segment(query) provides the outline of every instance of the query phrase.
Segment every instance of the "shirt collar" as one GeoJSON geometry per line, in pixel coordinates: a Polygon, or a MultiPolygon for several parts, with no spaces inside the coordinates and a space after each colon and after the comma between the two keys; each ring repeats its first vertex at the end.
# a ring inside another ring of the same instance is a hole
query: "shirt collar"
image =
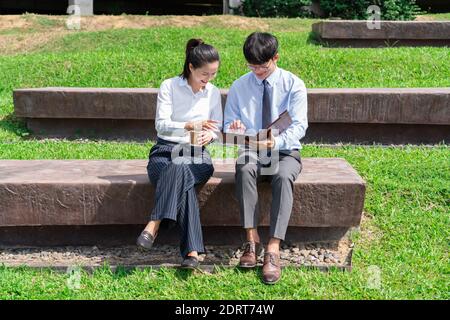
{"type": "MultiPolygon", "coordinates": [[[[184,78],[180,76],[179,79],[179,85],[182,87],[187,87],[193,94],[193,91],[190,85],[188,84],[187,79],[184,78]]],[[[212,84],[208,82],[203,90],[196,93],[194,94],[207,94],[209,89],[211,88],[212,84]]]]}
{"type": "MultiPolygon", "coordinates": [[[[273,73],[268,77],[266,79],[270,86],[273,87],[275,83],[278,79],[281,71],[280,70],[277,66],[276,67],[273,73]]],[[[263,80],[258,79],[254,73],[252,71],[253,76],[256,81],[258,85],[262,85],[263,80]]]]}

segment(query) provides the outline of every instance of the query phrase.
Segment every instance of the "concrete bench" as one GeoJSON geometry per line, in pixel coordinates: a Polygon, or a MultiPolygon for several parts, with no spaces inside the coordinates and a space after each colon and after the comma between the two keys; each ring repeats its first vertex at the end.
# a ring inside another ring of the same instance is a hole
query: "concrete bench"
{"type": "MultiPolygon", "coordinates": [[[[147,160],[0,160],[0,245],[35,244],[65,245],[105,242],[104,233],[113,243],[133,242],[140,229],[147,222],[153,203],[154,189],[149,182],[146,171],[147,160]],[[120,226],[134,230],[125,232],[120,226]]],[[[290,224],[292,229],[288,235],[291,239],[312,240],[335,240],[343,237],[348,230],[360,224],[365,195],[365,183],[355,170],[344,159],[334,158],[304,158],[303,169],[294,186],[294,203],[290,224]]],[[[214,176],[197,190],[203,226],[210,231],[205,241],[223,243],[228,237],[219,236],[218,230],[237,230],[241,233],[238,204],[234,194],[234,159],[224,161],[216,159],[214,176]]],[[[271,200],[270,185],[264,182],[260,187],[260,199],[268,199],[261,202],[261,226],[267,226],[271,200]]]]}
{"type": "Polygon", "coordinates": [[[344,21],[324,21],[316,23],[312,25],[312,30],[317,39],[326,45],[340,47],[376,47],[409,46],[450,46],[450,21],[380,21],[380,29],[368,29],[366,21],[342,20],[344,21]]]}
{"type": "MultiPolygon", "coordinates": [[[[450,141],[450,88],[416,89],[308,89],[308,113],[309,127],[304,142],[332,143],[336,142],[397,144],[410,143],[437,143],[450,141]]],[[[37,137],[75,138],[80,137],[107,139],[145,140],[154,139],[156,135],[154,123],[158,90],[150,88],[72,88],[59,87],[53,88],[18,89],[13,91],[15,113],[17,117],[25,119],[28,128],[37,137]]],[[[222,89],[222,98],[224,107],[228,91],[222,89]]]]}

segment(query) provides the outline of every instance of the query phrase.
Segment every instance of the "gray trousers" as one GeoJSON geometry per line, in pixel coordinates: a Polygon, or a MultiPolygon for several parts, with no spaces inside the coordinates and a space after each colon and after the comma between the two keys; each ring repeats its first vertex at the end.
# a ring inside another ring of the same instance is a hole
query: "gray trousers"
{"type": "Polygon", "coordinates": [[[241,222],[244,228],[257,228],[259,220],[259,210],[257,186],[257,182],[268,181],[271,183],[272,193],[272,205],[270,215],[270,237],[284,240],[292,210],[293,202],[293,184],[301,171],[302,165],[300,155],[298,150],[288,151],[280,151],[279,156],[272,154],[272,162],[270,168],[260,162],[266,159],[258,155],[255,151],[249,150],[241,150],[236,163],[236,172],[235,176],[236,184],[236,196],[239,202],[240,208],[241,222]]]}

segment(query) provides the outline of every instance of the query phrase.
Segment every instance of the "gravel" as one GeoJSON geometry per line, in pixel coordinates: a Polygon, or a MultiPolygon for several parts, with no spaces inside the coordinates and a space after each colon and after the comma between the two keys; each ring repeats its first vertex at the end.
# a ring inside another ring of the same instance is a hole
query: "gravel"
{"type": "MultiPolygon", "coordinates": [[[[145,265],[158,266],[178,264],[181,262],[178,246],[156,245],[149,251],[143,251],[135,246],[105,247],[91,246],[78,247],[26,248],[0,248],[0,265],[11,266],[76,266],[101,266],[107,264],[111,266],[141,266],[145,265]]],[[[347,267],[351,265],[351,255],[353,243],[346,239],[338,242],[326,243],[295,243],[283,242],[280,250],[281,266],[302,266],[347,267]]],[[[206,254],[200,255],[199,260],[203,265],[215,265],[234,266],[239,263],[239,259],[243,252],[242,248],[234,246],[206,246],[206,254]]],[[[257,258],[260,265],[263,261],[263,255],[257,258]]]]}

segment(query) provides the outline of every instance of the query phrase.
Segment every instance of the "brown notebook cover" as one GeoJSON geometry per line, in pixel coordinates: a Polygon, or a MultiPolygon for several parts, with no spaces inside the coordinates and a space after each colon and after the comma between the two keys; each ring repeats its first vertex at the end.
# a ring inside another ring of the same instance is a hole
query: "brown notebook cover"
{"type": "Polygon", "coordinates": [[[293,122],[287,110],[279,115],[279,117],[266,128],[261,130],[258,134],[250,135],[252,134],[230,133],[222,133],[222,138],[224,142],[235,144],[242,144],[241,141],[245,141],[246,144],[250,139],[255,140],[263,140],[267,139],[268,133],[269,135],[270,130],[277,129],[279,133],[284,132],[293,122]]]}
{"type": "Polygon", "coordinates": [[[293,122],[287,110],[282,113],[279,116],[275,121],[271,123],[267,129],[278,129],[280,134],[281,133],[284,132],[293,122]]]}

